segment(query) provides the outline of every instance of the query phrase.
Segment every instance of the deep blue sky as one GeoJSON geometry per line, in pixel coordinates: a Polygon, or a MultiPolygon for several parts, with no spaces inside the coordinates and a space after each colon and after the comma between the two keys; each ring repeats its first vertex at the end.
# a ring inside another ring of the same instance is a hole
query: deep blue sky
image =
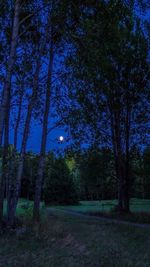
{"type": "MultiPolygon", "coordinates": [[[[34,122],[32,122],[32,126],[30,132],[29,138],[28,140],[27,151],[32,151],[35,153],[39,153],[40,149],[41,140],[41,136],[42,126],[38,125],[34,122]]],[[[67,142],[65,140],[61,145],[58,141],[59,136],[63,136],[66,137],[66,134],[64,129],[62,128],[55,128],[50,134],[49,132],[47,143],[47,151],[50,151],[56,149],[60,150],[60,152],[66,146],[67,142]]],[[[11,131],[10,138],[10,143],[13,144],[13,131],[11,131]]],[[[19,134],[18,141],[19,141],[18,148],[20,148],[20,144],[22,140],[22,136],[20,135],[19,134]]]]}

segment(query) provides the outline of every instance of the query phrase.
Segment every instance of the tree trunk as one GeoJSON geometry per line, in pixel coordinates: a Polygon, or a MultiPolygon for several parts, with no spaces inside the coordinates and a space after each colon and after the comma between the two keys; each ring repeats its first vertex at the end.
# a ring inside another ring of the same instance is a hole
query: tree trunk
{"type": "Polygon", "coordinates": [[[0,142],[1,140],[0,147],[2,144],[2,139],[4,123],[5,118],[7,110],[7,106],[9,94],[9,92],[11,85],[11,80],[14,66],[15,60],[16,50],[18,38],[19,26],[19,18],[20,4],[20,0],[16,0],[15,3],[15,7],[13,24],[12,37],[11,45],[10,54],[8,62],[8,67],[5,82],[3,92],[3,96],[2,103],[0,107],[0,142]]]}
{"type": "Polygon", "coordinates": [[[14,130],[14,149],[13,154],[11,160],[11,165],[10,170],[11,170],[7,179],[6,184],[6,190],[7,208],[7,218],[8,222],[12,223],[11,221],[11,217],[13,221],[13,217],[12,214],[14,213],[13,206],[13,200],[12,202],[14,191],[14,186],[15,182],[12,177],[14,176],[15,169],[14,165],[15,166],[17,160],[16,155],[17,147],[18,135],[18,131],[21,117],[22,105],[23,98],[24,86],[24,81],[23,81],[21,90],[20,94],[19,103],[18,113],[16,122],[14,130]]]}
{"type": "Polygon", "coordinates": [[[126,149],[124,152],[122,146],[122,141],[121,141],[123,137],[120,129],[119,118],[118,120],[119,116],[118,114],[117,117],[115,119],[115,137],[116,155],[116,159],[115,157],[116,165],[116,172],[118,183],[118,201],[119,211],[122,212],[129,212],[129,168],[129,144],[128,140],[129,140],[128,136],[126,136],[126,149]]]}
{"type": "Polygon", "coordinates": [[[130,145],[130,130],[131,112],[129,102],[129,94],[127,89],[126,102],[126,122],[125,140],[126,138],[125,143],[126,144],[125,151],[125,192],[124,205],[124,209],[126,212],[130,212],[130,206],[129,199],[130,201],[129,192],[129,186],[130,180],[129,182],[130,170],[130,155],[129,151],[130,145]]]}
{"type": "Polygon", "coordinates": [[[119,206],[119,210],[120,212],[124,212],[125,211],[124,207],[125,191],[125,174],[124,165],[123,154],[120,154],[119,158],[118,159],[118,170],[119,168],[118,175],[118,196],[119,206]]]}
{"type": "Polygon", "coordinates": [[[113,113],[111,108],[111,123],[112,139],[113,147],[115,162],[116,173],[118,184],[118,207],[120,212],[124,212],[126,208],[125,209],[126,204],[125,197],[126,192],[125,191],[125,184],[126,180],[125,179],[126,171],[126,167],[124,157],[124,153],[122,149],[122,137],[120,121],[121,121],[120,115],[120,111],[119,110],[115,110],[113,113]]]}
{"type": "Polygon", "coordinates": [[[117,123],[116,121],[116,117],[114,113],[112,111],[111,114],[111,135],[113,147],[114,158],[115,162],[116,175],[118,183],[118,207],[121,212],[123,209],[123,183],[120,160],[121,160],[120,146],[119,135],[118,136],[119,132],[118,126],[117,124],[119,123],[117,118],[117,123]]]}
{"type": "Polygon", "coordinates": [[[3,132],[5,126],[4,147],[3,164],[2,171],[0,179],[0,221],[2,221],[3,215],[3,209],[4,193],[5,185],[6,171],[7,159],[8,149],[9,139],[8,141],[9,135],[9,114],[10,106],[9,108],[10,102],[10,95],[11,81],[13,69],[15,61],[16,48],[17,46],[19,27],[19,16],[20,4],[20,0],[16,0],[15,5],[14,18],[13,23],[12,38],[11,45],[10,54],[8,62],[8,67],[6,75],[6,77],[4,85],[2,101],[0,108],[0,146],[2,146],[3,132]]]}
{"type": "MultiPolygon", "coordinates": [[[[4,196],[4,181],[3,174],[3,170],[2,171],[2,176],[1,174],[2,178],[1,176],[0,190],[0,226],[1,226],[3,219],[3,210],[4,196]]],[[[1,168],[3,169],[3,167],[1,168]]]]}
{"type": "Polygon", "coordinates": [[[24,160],[24,155],[22,154],[20,159],[18,168],[16,180],[15,187],[13,190],[13,192],[10,192],[10,197],[8,199],[8,204],[7,209],[8,207],[7,213],[7,217],[9,225],[11,226],[13,225],[15,220],[16,210],[17,205],[20,191],[21,184],[21,180],[23,168],[24,160]]]}
{"type": "Polygon", "coordinates": [[[36,221],[38,221],[40,217],[40,207],[41,195],[43,179],[45,160],[46,147],[47,139],[48,123],[48,119],[50,108],[51,89],[52,78],[53,62],[53,41],[51,40],[50,50],[50,54],[48,71],[47,84],[46,97],[44,114],[42,132],[42,136],[41,145],[40,158],[39,167],[36,182],[35,191],[34,208],[33,212],[33,216],[36,221]]]}
{"type": "Polygon", "coordinates": [[[24,86],[24,82],[23,82],[20,94],[19,102],[18,113],[16,122],[14,132],[14,148],[16,152],[17,149],[18,134],[18,132],[19,126],[21,117],[22,107],[23,98],[24,86]]]}
{"type": "Polygon", "coordinates": [[[13,190],[14,191],[9,194],[11,194],[9,198],[8,211],[6,212],[8,212],[7,216],[9,225],[11,225],[11,227],[14,223],[16,213],[16,209],[19,197],[20,192],[22,175],[24,162],[24,158],[26,150],[27,140],[28,140],[28,136],[30,125],[32,114],[35,98],[35,93],[34,91],[30,102],[28,108],[25,125],[21,149],[20,158],[18,166],[17,175],[15,185],[13,190]]]}
{"type": "Polygon", "coordinates": [[[32,113],[35,101],[37,96],[38,84],[41,62],[38,58],[37,66],[34,79],[34,83],[32,96],[28,106],[28,109],[25,123],[23,136],[22,143],[21,147],[20,158],[18,166],[16,181],[14,186],[15,187],[11,189],[8,206],[7,215],[8,220],[8,224],[12,226],[13,225],[15,220],[16,210],[20,192],[21,186],[21,182],[23,169],[25,153],[26,152],[26,148],[28,137],[29,132],[32,113]]]}
{"type": "Polygon", "coordinates": [[[3,212],[4,202],[4,198],[5,190],[7,185],[9,174],[9,161],[8,157],[9,139],[9,129],[10,111],[10,101],[11,103],[10,87],[8,91],[7,109],[5,120],[4,139],[4,146],[3,150],[2,167],[1,180],[0,189],[0,222],[2,222],[3,218],[3,212]]]}

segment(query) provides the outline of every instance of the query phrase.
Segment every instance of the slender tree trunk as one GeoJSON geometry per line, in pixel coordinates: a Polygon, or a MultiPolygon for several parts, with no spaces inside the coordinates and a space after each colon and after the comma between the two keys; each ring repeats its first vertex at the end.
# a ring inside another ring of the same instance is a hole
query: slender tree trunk
{"type": "Polygon", "coordinates": [[[23,169],[25,152],[26,152],[26,148],[28,137],[28,136],[30,125],[34,103],[36,96],[34,91],[30,102],[28,106],[28,108],[24,130],[23,138],[22,142],[20,159],[18,165],[17,175],[15,185],[13,192],[13,196],[9,198],[10,203],[8,205],[8,216],[7,214],[8,219],[8,223],[13,226],[15,218],[16,210],[17,205],[20,191],[21,186],[21,182],[23,169]]]}
{"type": "Polygon", "coordinates": [[[3,175],[4,167],[4,156],[3,154],[2,167],[1,175],[0,188],[0,226],[1,226],[3,219],[3,209],[4,195],[4,179],[3,175]]]}
{"type": "Polygon", "coordinates": [[[3,210],[4,196],[4,187],[5,189],[4,184],[4,179],[3,175],[4,167],[4,156],[3,156],[2,171],[1,177],[0,190],[0,228],[3,220],[3,210]]]}
{"type": "Polygon", "coordinates": [[[13,178],[15,171],[15,165],[17,160],[16,155],[17,147],[18,135],[18,131],[21,117],[22,107],[23,98],[24,86],[24,82],[23,80],[22,85],[20,92],[19,102],[18,113],[16,122],[14,130],[14,148],[11,160],[11,164],[10,171],[11,172],[8,177],[6,185],[6,189],[7,207],[7,220],[10,221],[10,217],[11,218],[14,211],[13,212],[12,206],[13,200],[12,202],[13,197],[14,187],[15,182],[13,178]],[[11,180],[10,178],[11,176],[11,180]]]}
{"type": "Polygon", "coordinates": [[[119,211],[122,212],[129,212],[129,130],[127,127],[126,140],[126,151],[124,152],[122,147],[121,146],[121,138],[124,138],[121,136],[120,123],[119,114],[115,114],[114,135],[114,142],[116,157],[115,155],[116,172],[118,183],[118,201],[119,211]]]}
{"type": "Polygon", "coordinates": [[[129,151],[130,145],[130,128],[131,112],[129,102],[129,97],[128,92],[127,90],[127,94],[126,113],[126,119],[125,140],[126,145],[125,150],[125,191],[124,206],[124,210],[127,212],[131,211],[130,210],[130,206],[129,199],[130,201],[129,192],[129,186],[130,180],[129,182],[130,172],[130,155],[129,151]]]}
{"type": "Polygon", "coordinates": [[[20,123],[21,116],[22,110],[23,95],[24,89],[24,83],[23,81],[21,91],[19,99],[19,103],[18,112],[17,118],[14,130],[14,148],[16,152],[17,149],[18,133],[18,131],[20,123]]]}
{"type": "Polygon", "coordinates": [[[7,216],[9,225],[12,226],[14,223],[16,213],[16,209],[18,201],[20,190],[21,185],[21,181],[20,177],[22,177],[23,166],[24,162],[24,155],[22,154],[19,161],[19,165],[17,173],[16,181],[14,191],[13,189],[12,195],[9,199],[8,207],[8,211],[6,212],[8,212],[7,216]]]}
{"type": "MultiPolygon", "coordinates": [[[[12,39],[11,43],[10,54],[8,62],[8,67],[5,82],[3,92],[3,97],[2,102],[0,108],[0,141],[2,142],[3,129],[4,125],[5,115],[6,117],[7,106],[9,94],[9,90],[11,86],[11,80],[14,66],[15,60],[16,50],[18,38],[19,26],[19,18],[20,4],[20,0],[16,0],[15,3],[15,7],[13,24],[12,35],[12,39]]],[[[1,142],[0,147],[2,144],[1,142]]]]}
{"type": "Polygon", "coordinates": [[[113,147],[114,160],[115,164],[116,175],[117,179],[118,187],[118,205],[120,210],[121,210],[123,206],[122,201],[121,187],[120,176],[119,169],[118,158],[116,144],[115,132],[114,121],[114,115],[115,114],[111,113],[111,135],[113,147]]]}
{"type": "Polygon", "coordinates": [[[2,222],[3,218],[4,199],[4,195],[5,193],[8,180],[9,174],[9,161],[8,157],[9,139],[9,129],[10,111],[10,100],[11,102],[10,87],[8,91],[8,95],[7,110],[5,120],[4,138],[3,159],[2,160],[2,172],[1,177],[0,194],[0,222],[2,222]]]}
{"type": "Polygon", "coordinates": [[[0,141],[0,147],[4,146],[3,145],[3,138],[4,128],[4,124],[2,127],[2,132],[0,138],[1,138],[0,141]]]}
{"type": "Polygon", "coordinates": [[[21,186],[22,174],[23,170],[24,160],[26,149],[26,148],[28,137],[32,115],[33,110],[35,101],[37,97],[38,85],[39,76],[41,64],[40,58],[39,57],[37,64],[34,80],[33,91],[30,102],[29,103],[27,113],[24,129],[24,132],[22,142],[20,155],[20,159],[18,165],[16,180],[15,184],[10,193],[9,201],[8,206],[7,214],[8,222],[9,225],[13,225],[15,220],[16,210],[20,192],[21,186]]]}
{"type": "Polygon", "coordinates": [[[16,48],[17,46],[19,27],[19,16],[20,4],[20,0],[16,0],[15,5],[14,17],[13,24],[12,37],[9,60],[8,61],[8,65],[6,77],[4,85],[2,102],[0,108],[0,146],[2,146],[3,132],[4,127],[5,127],[4,148],[3,165],[2,169],[3,169],[1,174],[0,181],[0,220],[2,220],[3,214],[3,207],[4,191],[5,185],[4,181],[5,171],[6,162],[8,146],[8,142],[7,137],[9,129],[8,122],[9,124],[9,114],[7,114],[8,109],[8,105],[10,102],[10,95],[11,81],[13,69],[15,61],[16,48]]]}
{"type": "Polygon", "coordinates": [[[118,147],[118,143],[120,143],[119,139],[118,126],[118,118],[116,123],[116,115],[111,110],[113,109],[110,109],[111,119],[111,135],[113,147],[114,158],[115,162],[116,175],[118,184],[118,205],[120,212],[123,208],[123,201],[122,182],[122,178],[120,162],[120,155],[121,157],[120,148],[120,144],[118,147]]]}
{"type": "Polygon", "coordinates": [[[120,119],[120,114],[119,110],[115,111],[114,111],[113,115],[111,115],[113,119],[112,120],[112,133],[114,152],[115,158],[116,174],[118,182],[118,207],[120,212],[124,211],[124,199],[125,195],[124,178],[125,178],[124,159],[123,153],[121,145],[121,138],[120,119]]]}
{"type": "Polygon", "coordinates": [[[33,212],[33,216],[36,221],[38,221],[40,217],[40,209],[41,193],[42,189],[43,177],[45,161],[46,146],[47,140],[48,123],[48,119],[50,108],[51,89],[52,78],[53,60],[53,41],[51,40],[50,50],[50,54],[48,71],[47,84],[46,97],[44,114],[42,132],[41,148],[40,155],[40,159],[37,177],[36,182],[35,191],[34,208],[33,212]]]}

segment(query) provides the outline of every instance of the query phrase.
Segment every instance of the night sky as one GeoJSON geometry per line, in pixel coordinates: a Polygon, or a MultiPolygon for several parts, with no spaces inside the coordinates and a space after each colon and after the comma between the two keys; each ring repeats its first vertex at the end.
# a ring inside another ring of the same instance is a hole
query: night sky
{"type": "MultiPolygon", "coordinates": [[[[28,141],[27,150],[27,151],[31,151],[35,153],[39,153],[41,141],[41,133],[42,127],[35,122],[32,122],[32,124],[28,141]]],[[[47,152],[50,151],[54,151],[54,149],[60,150],[60,152],[66,146],[67,142],[66,143],[65,139],[63,143],[58,142],[58,140],[59,136],[63,136],[66,137],[66,134],[64,129],[62,128],[56,128],[50,133],[49,133],[47,141],[47,152]]],[[[20,148],[20,144],[22,140],[22,136],[20,134],[18,137],[18,143],[19,141],[18,148],[18,149],[20,148]]],[[[10,138],[10,144],[13,144],[13,131],[11,131],[10,138]]]]}

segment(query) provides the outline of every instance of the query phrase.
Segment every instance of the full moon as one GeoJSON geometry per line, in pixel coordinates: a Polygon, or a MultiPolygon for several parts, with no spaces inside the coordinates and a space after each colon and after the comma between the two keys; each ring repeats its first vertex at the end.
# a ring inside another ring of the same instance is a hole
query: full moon
{"type": "Polygon", "coordinates": [[[63,142],[64,141],[64,137],[62,136],[60,136],[59,139],[60,142],[63,142]]]}

